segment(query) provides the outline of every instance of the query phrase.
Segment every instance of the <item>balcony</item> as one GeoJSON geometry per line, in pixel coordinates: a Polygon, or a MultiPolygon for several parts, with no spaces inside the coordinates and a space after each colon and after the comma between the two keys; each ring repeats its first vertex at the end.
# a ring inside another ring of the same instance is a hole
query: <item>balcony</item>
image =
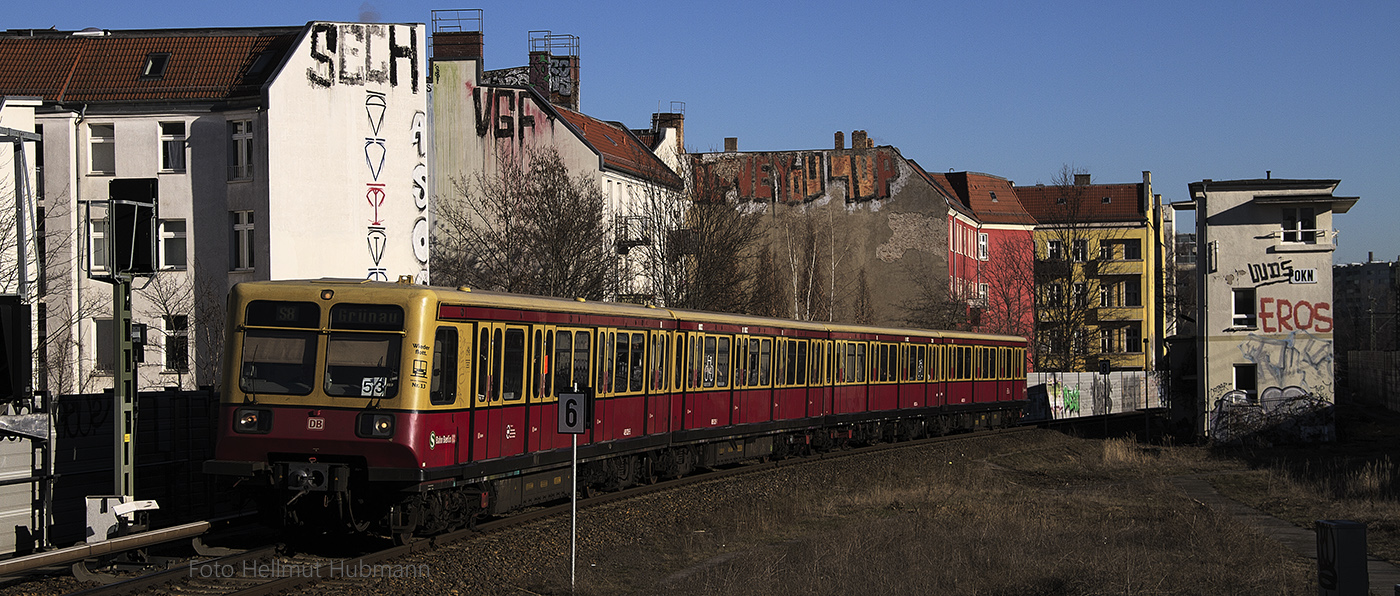
{"type": "Polygon", "coordinates": [[[1142,275],[1144,271],[1144,261],[1140,259],[1134,260],[1095,260],[1091,264],[1093,274],[1100,276],[1142,275]]]}
{"type": "Polygon", "coordinates": [[[1141,306],[1110,306],[1110,307],[1098,307],[1095,312],[1096,321],[1103,322],[1117,321],[1121,322],[1128,321],[1142,321],[1144,318],[1144,308],[1141,306]]]}

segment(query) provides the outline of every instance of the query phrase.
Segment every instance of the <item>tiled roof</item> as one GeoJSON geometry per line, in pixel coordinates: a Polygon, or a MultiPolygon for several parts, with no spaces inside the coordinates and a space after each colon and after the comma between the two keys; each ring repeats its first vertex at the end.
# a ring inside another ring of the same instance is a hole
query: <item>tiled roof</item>
{"type": "Polygon", "coordinates": [[[639,139],[621,124],[606,122],[554,104],[554,109],[575,129],[579,132],[587,143],[600,153],[603,159],[603,166],[649,181],[673,188],[681,188],[682,180],[639,139]]]}
{"type": "Polygon", "coordinates": [[[1037,221],[1022,203],[1017,190],[1008,179],[997,176],[974,172],[950,172],[943,176],[953,191],[976,215],[984,223],[1034,225],[1037,221]]]}
{"type": "Polygon", "coordinates": [[[1019,186],[1014,188],[1026,210],[1039,221],[1046,224],[1063,223],[1073,219],[1082,222],[1113,222],[1136,221],[1144,219],[1140,194],[1141,183],[1123,184],[1098,184],[1063,186],[1051,185],[1019,186]]]}
{"type": "Polygon", "coordinates": [[[92,36],[53,31],[0,33],[0,95],[39,96],[50,102],[112,102],[194,100],[213,100],[257,96],[263,83],[272,75],[303,28],[281,28],[113,31],[106,35],[92,36]],[[145,78],[140,75],[148,56],[154,53],[170,54],[162,76],[145,78]],[[262,52],[270,52],[259,72],[248,73],[262,52]]]}

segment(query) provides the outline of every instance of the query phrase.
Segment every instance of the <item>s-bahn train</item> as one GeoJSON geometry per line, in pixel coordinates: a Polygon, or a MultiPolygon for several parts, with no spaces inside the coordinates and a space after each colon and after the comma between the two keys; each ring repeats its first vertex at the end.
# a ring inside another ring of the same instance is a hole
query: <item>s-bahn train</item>
{"type": "Polygon", "coordinates": [[[282,523],[384,531],[400,539],[461,527],[477,517],[569,496],[571,489],[613,489],[746,459],[778,457],[858,443],[892,440],[1011,424],[1019,418],[1025,403],[1025,339],[1011,336],[822,323],[381,282],[320,280],[239,283],[231,291],[217,455],[204,469],[253,488],[282,523]],[[558,432],[558,396],[580,390],[592,395],[591,428],[578,437],[578,481],[570,474],[572,436],[558,432]]]}

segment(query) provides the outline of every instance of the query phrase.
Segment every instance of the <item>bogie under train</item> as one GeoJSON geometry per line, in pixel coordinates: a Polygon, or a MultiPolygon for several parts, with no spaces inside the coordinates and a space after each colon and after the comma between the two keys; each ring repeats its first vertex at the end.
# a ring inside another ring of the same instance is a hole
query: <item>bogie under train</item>
{"type": "Polygon", "coordinates": [[[832,324],[376,282],[314,280],[243,283],[231,292],[217,456],[204,469],[260,490],[266,506],[286,523],[390,532],[397,537],[435,533],[468,524],[475,518],[567,496],[572,487],[614,489],[745,459],[786,456],[848,444],[916,437],[1011,424],[1025,406],[1025,340],[1020,337],[832,324]],[[571,436],[557,432],[558,396],[579,388],[595,395],[591,429],[579,437],[579,479],[570,477],[571,436]]]}

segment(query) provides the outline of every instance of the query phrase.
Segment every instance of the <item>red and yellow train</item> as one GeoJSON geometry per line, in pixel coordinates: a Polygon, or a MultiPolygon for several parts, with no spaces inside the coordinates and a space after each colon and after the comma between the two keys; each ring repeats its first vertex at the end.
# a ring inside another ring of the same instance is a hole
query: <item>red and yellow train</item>
{"type": "Polygon", "coordinates": [[[777,457],[851,443],[909,438],[1014,423],[1025,405],[1025,339],[1012,336],[846,325],[367,281],[313,280],[241,283],[231,291],[219,442],[205,470],[256,487],[283,522],[364,529],[376,524],[396,536],[438,532],[468,523],[481,513],[496,513],[569,495],[570,488],[615,488],[750,458],[777,457]],[[579,479],[570,477],[572,436],[557,432],[557,396],[577,389],[593,394],[592,428],[579,437],[579,479]]]}

